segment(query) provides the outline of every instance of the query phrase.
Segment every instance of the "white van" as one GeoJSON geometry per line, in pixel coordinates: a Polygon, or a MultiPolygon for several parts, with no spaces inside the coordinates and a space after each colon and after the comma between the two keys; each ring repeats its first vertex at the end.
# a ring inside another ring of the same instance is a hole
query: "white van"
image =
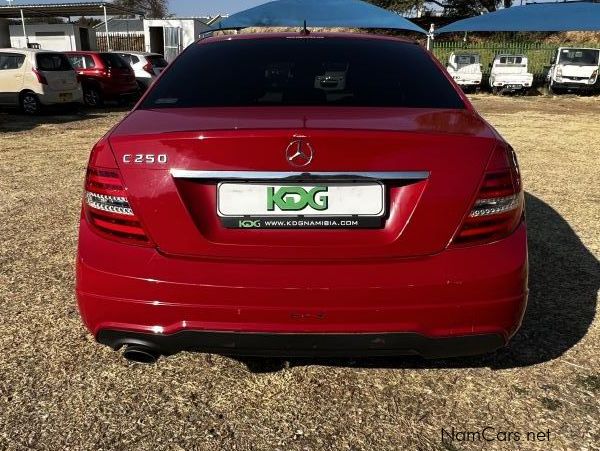
{"type": "Polygon", "coordinates": [[[494,59],[491,68],[489,83],[493,93],[495,94],[507,92],[521,92],[529,90],[533,84],[533,74],[528,71],[528,57],[524,55],[498,54],[494,59]]]}
{"type": "Polygon", "coordinates": [[[483,75],[480,60],[480,55],[477,53],[452,53],[449,58],[447,69],[449,73],[457,84],[464,90],[479,88],[481,84],[483,75]]]}
{"type": "Polygon", "coordinates": [[[548,82],[550,91],[554,93],[559,93],[571,91],[591,91],[598,81],[600,61],[600,49],[590,48],[574,48],[560,47],[554,54],[551,63],[551,67],[548,73],[548,82]]]}
{"type": "Polygon", "coordinates": [[[0,49],[0,106],[20,106],[23,112],[27,114],[35,114],[39,112],[42,105],[48,105],[72,103],[82,103],[83,96],[82,89],[76,74],[66,55],[56,52],[32,49],[0,49]]]}

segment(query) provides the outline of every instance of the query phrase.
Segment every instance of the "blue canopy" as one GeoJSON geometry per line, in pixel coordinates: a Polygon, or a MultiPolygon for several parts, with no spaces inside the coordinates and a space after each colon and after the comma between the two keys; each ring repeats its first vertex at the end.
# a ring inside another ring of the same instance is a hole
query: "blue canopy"
{"type": "Polygon", "coordinates": [[[399,29],[427,33],[423,29],[398,14],[359,0],[276,0],[235,14],[225,19],[218,24],[220,29],[233,29],[251,27],[273,27],[277,26],[292,27],[302,27],[306,21],[307,27],[334,27],[399,29]]]}
{"type": "Polygon", "coordinates": [[[525,6],[516,6],[499,10],[495,12],[458,21],[441,28],[436,33],[483,31],[505,31],[540,32],[563,31],[600,31],[600,3],[582,2],[562,2],[560,3],[549,3],[529,4],[525,6]]]}

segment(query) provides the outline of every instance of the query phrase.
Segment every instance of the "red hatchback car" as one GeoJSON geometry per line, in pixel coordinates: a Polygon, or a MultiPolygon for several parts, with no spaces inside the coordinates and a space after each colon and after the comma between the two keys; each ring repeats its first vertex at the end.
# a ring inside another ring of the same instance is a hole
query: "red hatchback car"
{"type": "Polygon", "coordinates": [[[77,296],[83,320],[98,341],[117,349],[124,347],[125,358],[147,362],[183,349],[242,355],[301,356],[351,356],[417,354],[430,358],[485,353],[504,346],[519,327],[526,306],[528,266],[523,190],[514,150],[478,114],[436,60],[418,44],[394,38],[330,33],[243,35],[206,38],[189,47],[162,75],[131,113],[94,147],[89,161],[81,219],[77,265],[77,296]]]}
{"type": "Polygon", "coordinates": [[[82,81],[83,95],[85,104],[92,107],[99,106],[106,100],[128,100],[133,98],[139,90],[134,73],[129,64],[118,55],[113,53],[85,51],[65,52],[82,81]]]}

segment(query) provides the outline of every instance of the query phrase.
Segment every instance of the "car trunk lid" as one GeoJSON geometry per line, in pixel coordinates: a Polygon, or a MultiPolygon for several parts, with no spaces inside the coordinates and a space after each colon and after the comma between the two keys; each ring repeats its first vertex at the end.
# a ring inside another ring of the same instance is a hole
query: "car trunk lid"
{"type": "Polygon", "coordinates": [[[496,135],[477,114],[464,110],[384,109],[289,108],[240,108],[138,110],[132,113],[111,135],[110,142],[123,175],[134,210],[142,219],[151,237],[163,252],[185,256],[264,259],[338,259],[376,257],[403,257],[434,254],[446,247],[471,204],[496,141],[496,135]],[[217,212],[217,192],[219,183],[227,180],[227,173],[232,171],[252,174],[295,173],[305,174],[302,182],[284,181],[288,185],[312,185],[325,183],[307,179],[308,174],[337,173],[357,182],[364,173],[378,173],[385,192],[385,215],[381,227],[352,229],[311,229],[259,230],[231,229],[224,226],[217,212]],[[286,150],[299,136],[315,150],[309,165],[300,169],[290,165],[286,158],[286,150]],[[178,176],[183,171],[210,171],[219,174],[210,179],[178,176]]]}
{"type": "Polygon", "coordinates": [[[36,54],[36,69],[45,80],[49,89],[56,91],[66,91],[76,89],[78,84],[77,75],[65,55],[60,53],[49,52],[47,53],[40,53],[36,54]]]}

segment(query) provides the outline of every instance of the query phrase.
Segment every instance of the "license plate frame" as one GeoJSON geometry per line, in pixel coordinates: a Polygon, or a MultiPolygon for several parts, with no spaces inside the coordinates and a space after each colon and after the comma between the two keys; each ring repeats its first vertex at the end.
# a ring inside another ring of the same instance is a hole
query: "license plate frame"
{"type": "Polygon", "coordinates": [[[217,214],[224,228],[239,229],[343,229],[382,228],[387,212],[387,195],[385,185],[379,181],[331,182],[287,182],[222,182],[217,185],[217,214]],[[255,196],[251,199],[247,198],[233,202],[225,197],[235,194],[243,195],[242,190],[246,190],[246,197],[255,196]],[[264,200],[265,208],[260,207],[261,195],[264,200]],[[297,208],[288,209],[288,203],[297,208]],[[304,202],[308,204],[298,206],[304,202]]]}

